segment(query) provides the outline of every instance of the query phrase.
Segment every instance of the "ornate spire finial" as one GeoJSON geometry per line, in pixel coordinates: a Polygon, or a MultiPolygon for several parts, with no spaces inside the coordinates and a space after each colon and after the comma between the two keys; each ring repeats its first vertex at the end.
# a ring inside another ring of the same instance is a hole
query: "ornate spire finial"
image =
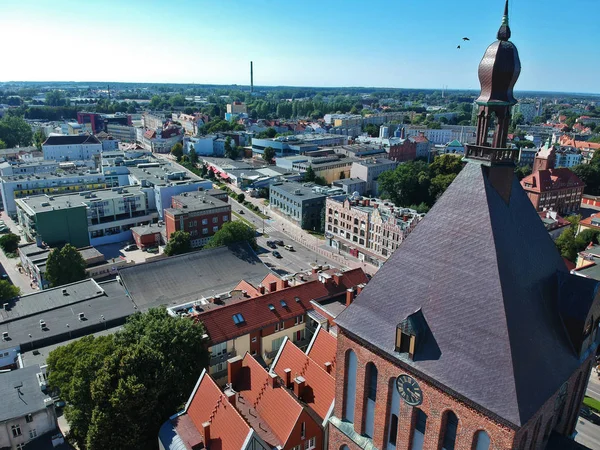
{"type": "Polygon", "coordinates": [[[511,33],[509,25],[508,12],[508,0],[506,0],[505,5],[504,14],[502,20],[501,26],[498,32],[497,36],[498,40],[504,41],[508,41],[511,37],[511,33]]]}

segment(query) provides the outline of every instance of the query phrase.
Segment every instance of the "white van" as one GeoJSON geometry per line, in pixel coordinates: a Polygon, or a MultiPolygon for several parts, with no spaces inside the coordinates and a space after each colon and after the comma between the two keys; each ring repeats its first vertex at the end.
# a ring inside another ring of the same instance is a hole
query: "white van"
{"type": "Polygon", "coordinates": [[[284,248],[289,251],[294,251],[294,247],[291,245],[285,245],[284,248]]]}

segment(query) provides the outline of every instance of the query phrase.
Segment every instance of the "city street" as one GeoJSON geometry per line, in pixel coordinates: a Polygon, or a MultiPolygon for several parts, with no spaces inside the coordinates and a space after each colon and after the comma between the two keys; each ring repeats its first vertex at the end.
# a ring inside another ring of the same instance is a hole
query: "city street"
{"type": "Polygon", "coordinates": [[[578,422],[576,428],[576,433],[575,441],[580,443],[592,449],[600,449],[600,425],[594,424],[583,418],[579,417],[578,422]]]}

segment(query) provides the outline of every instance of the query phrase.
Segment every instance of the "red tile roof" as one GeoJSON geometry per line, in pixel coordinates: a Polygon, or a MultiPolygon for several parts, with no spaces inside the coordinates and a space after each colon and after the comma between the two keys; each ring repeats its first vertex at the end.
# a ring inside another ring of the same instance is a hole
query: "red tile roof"
{"type": "Polygon", "coordinates": [[[596,219],[596,222],[600,217],[600,213],[595,213],[590,216],[584,219],[580,219],[580,225],[585,227],[587,228],[600,230],[600,226],[599,226],[595,223],[592,222],[592,220],[596,219]]]}
{"type": "Polygon", "coordinates": [[[288,320],[303,314],[314,308],[309,301],[330,298],[345,293],[346,289],[368,281],[361,268],[345,272],[341,276],[337,285],[331,277],[327,284],[316,280],[311,281],[257,297],[238,302],[201,313],[194,320],[203,322],[211,341],[213,345],[244,335],[284,320],[288,320]],[[233,319],[234,314],[242,314],[243,322],[236,324],[233,319]],[[269,305],[273,305],[274,310],[270,310],[269,305]],[[282,299],[286,306],[281,306],[282,299]]]}
{"type": "Polygon", "coordinates": [[[323,328],[319,328],[311,346],[307,350],[307,355],[319,365],[320,367],[325,368],[325,363],[329,362],[332,366],[332,373],[335,373],[337,345],[337,339],[323,328]]]}
{"type": "Polygon", "coordinates": [[[284,388],[277,383],[272,387],[272,379],[269,374],[248,352],[243,359],[240,377],[235,384],[240,396],[253,407],[256,412],[267,425],[279,441],[276,445],[285,445],[303,410],[303,406],[284,388]]]}
{"type": "Polygon", "coordinates": [[[567,135],[563,135],[559,138],[559,142],[561,146],[569,146],[574,147],[580,149],[593,149],[595,150],[600,149],[600,143],[595,143],[583,141],[578,141],[567,135]]]}
{"type": "Polygon", "coordinates": [[[202,423],[210,422],[210,440],[205,447],[220,450],[238,450],[242,448],[251,430],[250,427],[239,413],[229,402],[227,398],[208,374],[204,371],[199,381],[199,385],[192,398],[187,409],[186,414],[194,425],[204,440],[202,423]]]}
{"type": "Polygon", "coordinates": [[[293,342],[286,340],[276,360],[276,364],[272,370],[285,382],[286,376],[285,369],[291,369],[291,381],[292,385],[287,387],[293,388],[294,379],[299,376],[305,378],[305,388],[301,395],[301,400],[314,410],[314,411],[323,421],[327,415],[335,398],[335,380],[333,376],[325,371],[326,370],[300,350],[293,342]]]}
{"type": "Polygon", "coordinates": [[[585,185],[574,172],[567,168],[556,168],[538,171],[522,179],[521,184],[525,190],[537,192],[544,192],[568,188],[584,187],[585,185]],[[526,187],[526,184],[530,184],[532,187],[526,187]]]}
{"type": "Polygon", "coordinates": [[[248,296],[253,298],[261,295],[257,288],[256,288],[251,284],[248,282],[244,280],[243,280],[232,290],[235,291],[246,291],[248,296]]]}

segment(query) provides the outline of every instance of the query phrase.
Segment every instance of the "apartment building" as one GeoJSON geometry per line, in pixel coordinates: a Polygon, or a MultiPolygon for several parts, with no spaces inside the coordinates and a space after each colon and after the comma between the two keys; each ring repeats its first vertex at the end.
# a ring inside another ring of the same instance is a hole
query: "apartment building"
{"type": "Polygon", "coordinates": [[[374,196],[378,195],[379,191],[377,180],[380,175],[384,172],[395,169],[398,166],[399,162],[384,158],[370,158],[364,160],[354,161],[352,165],[349,178],[360,178],[366,182],[366,192],[374,196]]]}
{"type": "Polygon", "coordinates": [[[34,241],[40,239],[48,245],[55,246],[68,242],[77,247],[84,247],[132,240],[130,228],[155,222],[158,218],[151,189],[137,186],[131,186],[53,196],[41,195],[16,200],[18,221],[28,239],[34,241]]]}
{"type": "Polygon", "coordinates": [[[359,259],[378,266],[385,262],[424,216],[408,208],[399,208],[388,202],[378,199],[364,199],[360,197],[348,196],[328,197],[325,204],[326,225],[325,234],[328,245],[340,252],[346,253],[359,259]]]}
{"type": "Polygon", "coordinates": [[[190,233],[191,243],[191,247],[198,247],[206,244],[210,238],[212,236],[221,229],[223,225],[231,220],[231,205],[224,201],[210,195],[209,191],[194,192],[185,193],[172,197],[172,207],[165,209],[164,214],[167,242],[174,231],[184,231],[190,233]]]}
{"type": "Polygon", "coordinates": [[[322,224],[321,215],[327,195],[316,190],[311,186],[305,186],[304,184],[293,182],[283,182],[281,183],[274,183],[269,186],[270,194],[270,209],[280,213],[285,216],[289,220],[304,229],[311,230],[322,230],[322,224]]]}
{"type": "Polygon", "coordinates": [[[42,145],[42,150],[44,159],[49,160],[66,161],[89,160],[93,159],[94,155],[102,153],[102,144],[94,135],[82,134],[80,135],[61,135],[48,137],[42,145]]]}
{"type": "Polygon", "coordinates": [[[0,189],[2,196],[2,201],[6,212],[10,215],[15,215],[17,211],[16,200],[26,197],[45,194],[52,195],[58,195],[68,193],[101,189],[106,188],[107,186],[104,175],[91,170],[74,169],[68,170],[58,170],[58,167],[53,167],[51,172],[32,172],[21,174],[8,175],[0,177],[0,189]]]}

